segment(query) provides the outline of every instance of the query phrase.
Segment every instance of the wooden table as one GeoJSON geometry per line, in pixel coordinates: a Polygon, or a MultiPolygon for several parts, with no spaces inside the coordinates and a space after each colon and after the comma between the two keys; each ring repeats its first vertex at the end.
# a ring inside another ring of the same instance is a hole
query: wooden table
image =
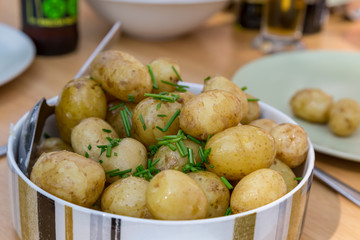
{"type": "MultiPolygon", "coordinates": [[[[220,14],[215,16],[194,33],[172,41],[164,42],[148,42],[134,39],[123,35],[113,48],[129,52],[145,63],[159,56],[165,56],[174,58],[179,60],[182,71],[182,76],[185,81],[201,83],[206,76],[220,74],[230,78],[238,68],[251,61],[264,56],[259,52],[251,47],[251,42],[258,32],[241,29],[235,26],[233,14],[220,14]]],[[[10,123],[14,123],[38,101],[40,97],[50,98],[58,94],[65,83],[71,79],[111,26],[97,16],[88,6],[85,1],[79,1],[80,17],[79,21],[80,41],[76,51],[67,55],[52,57],[36,57],[30,68],[18,77],[0,88],[0,145],[7,144],[10,123]]],[[[347,239],[360,239],[360,208],[338,194],[314,178],[305,224],[301,240],[347,239]]],[[[332,16],[325,28],[320,34],[309,35],[302,38],[308,49],[334,49],[348,51],[360,51],[360,22],[347,22],[336,16],[332,16]]],[[[360,191],[360,163],[343,160],[320,154],[316,154],[316,161],[317,166],[360,191]]],[[[0,162],[0,234],[0,239],[14,240],[18,238],[12,226],[9,202],[7,166],[6,157],[1,157],[0,162]]],[[[19,1],[10,1],[0,0],[0,22],[10,25],[16,28],[20,28],[20,12],[19,1]]]]}

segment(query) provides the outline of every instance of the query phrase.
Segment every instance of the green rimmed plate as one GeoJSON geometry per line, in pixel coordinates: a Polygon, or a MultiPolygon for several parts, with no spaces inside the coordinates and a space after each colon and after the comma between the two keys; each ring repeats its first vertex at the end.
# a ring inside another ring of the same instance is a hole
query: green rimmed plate
{"type": "Polygon", "coordinates": [[[323,153],[344,159],[356,161],[360,162],[360,129],[353,135],[349,137],[338,137],[332,134],[326,125],[310,123],[295,117],[292,113],[289,104],[289,100],[296,91],[302,88],[309,87],[320,88],[334,97],[335,101],[346,96],[352,98],[360,103],[360,54],[351,52],[329,51],[295,51],[270,55],[250,63],[238,70],[233,77],[233,81],[241,87],[247,85],[248,92],[290,116],[306,130],[316,150],[323,153]]]}

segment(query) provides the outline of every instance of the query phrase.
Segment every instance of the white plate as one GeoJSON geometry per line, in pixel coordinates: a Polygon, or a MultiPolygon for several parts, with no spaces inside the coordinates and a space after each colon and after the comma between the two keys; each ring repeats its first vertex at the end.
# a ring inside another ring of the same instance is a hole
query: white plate
{"type": "Polygon", "coordinates": [[[0,23],[0,82],[0,86],[12,80],[23,72],[30,65],[34,58],[36,52],[35,47],[31,39],[27,35],[22,32],[7,25],[0,23]]]}
{"type": "Polygon", "coordinates": [[[333,96],[335,101],[346,96],[352,98],[360,103],[360,54],[348,52],[326,51],[301,51],[299,52],[290,52],[271,55],[250,63],[238,70],[233,77],[233,81],[240,86],[248,86],[247,92],[259,98],[263,101],[273,106],[292,117],[306,130],[314,146],[317,151],[341,158],[360,162],[360,129],[353,135],[349,137],[338,137],[332,134],[326,125],[310,123],[297,118],[292,113],[289,104],[289,100],[296,91],[302,88],[309,87],[321,88],[326,92],[333,96]]]}

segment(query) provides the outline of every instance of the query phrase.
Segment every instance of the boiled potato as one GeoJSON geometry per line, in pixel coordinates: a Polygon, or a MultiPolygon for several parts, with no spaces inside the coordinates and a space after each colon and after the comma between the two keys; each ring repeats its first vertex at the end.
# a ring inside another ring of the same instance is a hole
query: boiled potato
{"type": "Polygon", "coordinates": [[[183,107],[180,114],[180,128],[186,133],[198,139],[205,140],[207,139],[209,135],[215,134],[227,128],[235,126],[239,123],[244,113],[244,110],[240,101],[235,95],[227,91],[221,90],[210,90],[197,95],[190,100],[183,107]]]}
{"type": "Polygon", "coordinates": [[[92,62],[90,66],[90,72],[92,77],[101,84],[104,89],[112,95],[120,100],[129,102],[130,101],[139,102],[146,97],[144,97],[144,93],[148,93],[152,91],[152,83],[150,75],[147,68],[139,60],[125,52],[113,50],[107,50],[99,53],[92,62]]]}
{"type": "MultiPolygon", "coordinates": [[[[123,138],[117,145],[112,147],[111,156],[107,157],[105,153],[100,157],[102,161],[102,166],[106,172],[113,171],[117,169],[120,171],[131,169],[130,174],[136,171],[136,168],[141,164],[146,170],[147,166],[147,152],[145,146],[139,141],[132,138],[123,138]]],[[[106,174],[107,182],[113,183],[121,177],[119,176],[113,176],[110,174],[106,174]]]]}
{"type": "Polygon", "coordinates": [[[269,132],[270,132],[272,128],[278,125],[275,121],[271,119],[264,118],[262,119],[257,119],[250,122],[249,125],[250,125],[254,126],[259,127],[269,132]]]}
{"type": "Polygon", "coordinates": [[[230,202],[230,191],[217,175],[211,172],[205,171],[200,171],[198,172],[192,172],[188,173],[188,177],[189,176],[197,182],[204,192],[207,198],[208,202],[208,210],[206,216],[208,218],[224,216],[230,202]]]}
{"type": "Polygon", "coordinates": [[[142,178],[131,176],[129,177],[120,179],[108,186],[105,190],[101,198],[101,209],[106,212],[127,216],[142,218],[150,218],[151,215],[146,206],[146,192],[149,182],[142,178]]]}
{"type": "Polygon", "coordinates": [[[207,197],[199,185],[190,177],[184,173],[176,170],[164,170],[153,177],[148,186],[146,196],[148,209],[154,218],[164,220],[188,220],[205,218],[207,213],[208,203],[207,197]]]}
{"type": "Polygon", "coordinates": [[[236,95],[240,101],[242,106],[243,111],[243,115],[242,117],[243,119],[248,111],[248,103],[246,95],[243,91],[241,91],[243,90],[230,80],[225,77],[221,76],[215,76],[206,81],[205,81],[204,85],[203,92],[211,90],[215,90],[215,89],[228,91],[236,95]]]}
{"type": "Polygon", "coordinates": [[[134,131],[138,138],[144,145],[148,146],[153,145],[157,143],[157,138],[162,138],[166,135],[172,135],[177,133],[179,129],[179,119],[177,116],[171,124],[169,128],[164,132],[157,128],[158,127],[164,129],[166,125],[177,111],[181,110],[181,104],[177,102],[164,102],[150,98],[146,98],[137,105],[134,110],[132,118],[132,122],[134,131]],[[142,116],[143,122],[141,119],[142,116]]]}
{"type": "MultiPolygon", "coordinates": [[[[129,137],[127,134],[123,120],[121,115],[121,111],[125,110],[125,105],[131,114],[132,115],[127,115],[131,127],[132,124],[131,121],[133,111],[136,105],[136,103],[127,102],[123,102],[118,100],[115,100],[108,103],[108,109],[106,117],[106,121],[114,128],[117,133],[121,138],[125,137],[129,137]],[[112,108],[116,108],[112,110],[111,111],[112,108]]],[[[133,128],[131,128],[130,131],[130,136],[136,138],[134,134],[135,134],[133,128]]]]}
{"type": "Polygon", "coordinates": [[[275,159],[274,163],[269,168],[278,171],[282,176],[287,186],[287,192],[289,192],[296,187],[298,183],[296,179],[295,180],[296,176],[292,170],[289,166],[278,159],[275,159]]]}
{"type": "Polygon", "coordinates": [[[171,92],[175,91],[176,87],[172,84],[177,84],[179,80],[177,73],[180,75],[180,67],[178,63],[174,59],[163,57],[161,57],[154,60],[149,64],[152,71],[158,88],[154,88],[153,91],[154,93],[167,92],[171,92]],[[173,67],[175,68],[176,72],[174,71],[173,67]]]}
{"type": "Polygon", "coordinates": [[[287,187],[283,178],[280,173],[274,170],[270,169],[260,169],[251,173],[243,178],[235,187],[231,195],[230,204],[231,209],[233,214],[239,213],[247,211],[263,206],[276,200],[286,194],[287,187]]]}
{"type": "Polygon", "coordinates": [[[99,118],[92,117],[88,118],[82,120],[79,124],[75,126],[71,134],[71,144],[75,152],[83,156],[89,157],[91,159],[95,161],[99,161],[101,154],[101,149],[96,146],[107,145],[111,142],[107,138],[113,139],[118,138],[116,131],[105,121],[99,118]]]}
{"type": "Polygon", "coordinates": [[[73,150],[71,146],[65,142],[60,138],[56,137],[49,137],[51,138],[45,138],[40,144],[37,153],[38,157],[39,156],[44,152],[52,152],[56,151],[65,150],[72,152],[73,152],[73,150]]]}
{"type": "Polygon", "coordinates": [[[312,122],[323,123],[327,122],[330,109],[333,103],[333,100],[331,96],[320,89],[314,88],[306,88],[299,91],[294,94],[290,101],[290,105],[293,112],[296,116],[305,120],[312,122]]]}
{"type": "Polygon", "coordinates": [[[174,94],[179,95],[179,99],[178,97],[177,102],[183,105],[185,105],[189,100],[195,96],[197,96],[193,93],[188,91],[184,92],[174,92],[174,94]]]}
{"type": "Polygon", "coordinates": [[[247,124],[259,118],[261,113],[260,105],[259,104],[257,100],[254,96],[247,93],[246,92],[246,96],[248,100],[248,109],[247,113],[243,119],[241,120],[241,124],[247,124]]]}
{"type": "Polygon", "coordinates": [[[100,164],[95,162],[76,153],[70,152],[64,150],[47,153],[43,153],[38,159],[34,165],[30,177],[32,182],[44,190],[62,199],[81,206],[88,207],[92,206],[100,196],[103,190],[105,182],[105,174],[103,169],[100,164]]]}
{"type": "Polygon", "coordinates": [[[333,133],[339,136],[348,136],[354,133],[358,129],[360,122],[360,107],[358,103],[354,100],[349,98],[343,98],[336,102],[330,111],[329,120],[328,126],[333,133]]]}
{"type": "Polygon", "coordinates": [[[59,95],[55,110],[56,123],[61,137],[65,142],[70,143],[71,133],[72,128],[76,126],[81,120],[90,117],[97,117],[105,120],[106,112],[106,98],[103,91],[98,83],[86,77],[72,80],[66,84],[59,95]]]}
{"type": "MultiPolygon", "coordinates": [[[[163,145],[158,150],[153,157],[154,161],[158,159],[160,161],[156,164],[156,168],[162,170],[169,169],[182,170],[186,163],[188,163],[188,156],[182,157],[177,149],[175,152],[168,147],[169,146],[163,145]]],[[[195,163],[201,162],[199,151],[200,145],[190,140],[186,139],[183,142],[186,148],[191,148],[193,151],[193,156],[195,163]]],[[[175,148],[175,144],[173,144],[174,146],[175,148]]]]}
{"type": "Polygon", "coordinates": [[[282,123],[272,129],[270,133],[275,139],[276,151],[276,158],[282,161],[286,164],[291,168],[297,167],[305,161],[309,149],[309,145],[306,133],[303,128],[298,125],[290,123],[282,123]]]}
{"type": "Polygon", "coordinates": [[[206,165],[207,170],[213,172],[219,176],[223,176],[229,180],[238,180],[252,172],[261,168],[265,168],[270,167],[274,160],[276,151],[274,139],[268,132],[260,128],[248,125],[239,125],[225,130],[216,134],[212,137],[209,140],[206,144],[205,149],[211,149],[210,153],[208,157],[209,164],[206,165]]]}

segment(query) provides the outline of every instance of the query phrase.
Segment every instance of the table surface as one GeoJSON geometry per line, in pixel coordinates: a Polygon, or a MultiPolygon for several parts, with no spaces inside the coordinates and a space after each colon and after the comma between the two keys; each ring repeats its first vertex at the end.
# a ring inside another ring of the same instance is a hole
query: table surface
{"type": "MultiPolygon", "coordinates": [[[[129,52],[145,63],[159,56],[165,56],[177,59],[182,69],[182,77],[185,81],[201,83],[206,76],[219,74],[231,78],[237,69],[251,61],[265,56],[251,47],[251,41],[256,35],[258,31],[246,30],[234,25],[234,15],[221,13],[214,16],[195,32],[191,34],[171,41],[161,42],[151,42],[134,39],[123,34],[113,48],[129,52]]],[[[61,56],[51,57],[37,56],[31,66],[22,74],[12,81],[0,87],[0,145],[6,144],[9,133],[9,125],[15,122],[39,100],[40,96],[51,98],[59,93],[65,83],[72,78],[111,26],[94,13],[85,1],[79,1],[79,25],[80,41],[75,52],[61,56]]],[[[360,239],[360,208],[337,193],[316,179],[314,179],[311,191],[305,223],[301,240],[348,239],[360,239]]],[[[360,51],[360,22],[347,22],[335,14],[330,17],[322,33],[304,36],[303,41],[308,49],[319,49],[353,51],[360,51]]],[[[315,165],[360,191],[360,163],[340,159],[317,153],[315,165]]],[[[0,162],[0,217],[0,239],[14,240],[19,239],[12,227],[8,189],[8,178],[6,157],[1,157],[0,162]]],[[[7,24],[16,28],[20,28],[20,14],[19,1],[10,1],[0,0],[0,22],[7,24]]]]}

